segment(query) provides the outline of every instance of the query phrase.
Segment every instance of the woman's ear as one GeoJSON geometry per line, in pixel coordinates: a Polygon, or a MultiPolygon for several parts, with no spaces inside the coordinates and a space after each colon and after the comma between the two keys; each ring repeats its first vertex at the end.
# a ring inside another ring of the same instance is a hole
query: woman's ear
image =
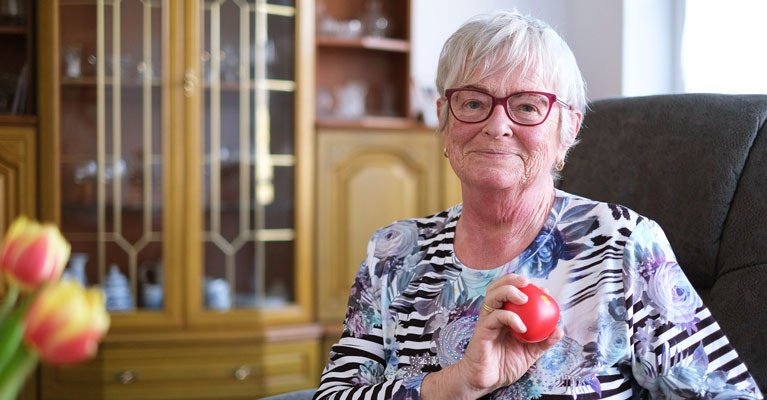
{"type": "Polygon", "coordinates": [[[583,112],[578,111],[571,111],[567,113],[564,122],[569,125],[567,131],[570,136],[569,145],[565,146],[564,143],[560,143],[559,159],[562,160],[573,143],[575,143],[578,134],[582,125],[583,112]]]}
{"type": "Polygon", "coordinates": [[[441,97],[436,100],[436,110],[438,121],[438,127],[442,128],[441,127],[442,121],[443,105],[445,104],[445,100],[441,97]]]}
{"type": "Polygon", "coordinates": [[[572,135],[571,139],[574,142],[580,130],[582,123],[583,113],[579,111],[571,111],[569,114],[571,126],[574,127],[570,131],[572,135]]]}

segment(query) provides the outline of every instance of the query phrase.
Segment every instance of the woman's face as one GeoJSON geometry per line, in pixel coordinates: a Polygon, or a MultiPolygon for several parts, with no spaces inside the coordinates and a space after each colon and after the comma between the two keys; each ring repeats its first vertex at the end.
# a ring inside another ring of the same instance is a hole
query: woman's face
{"type": "MultiPolygon", "coordinates": [[[[444,144],[447,150],[450,163],[465,188],[500,190],[512,188],[523,189],[539,184],[545,179],[552,180],[551,169],[556,162],[563,159],[567,148],[561,145],[559,135],[560,105],[555,102],[545,123],[535,126],[522,126],[510,120],[502,106],[495,106],[489,118],[481,123],[466,123],[456,120],[448,108],[444,110],[448,113],[448,122],[442,133],[444,144]]],[[[518,74],[512,73],[505,86],[500,85],[506,72],[501,71],[479,81],[475,84],[467,86],[485,91],[496,97],[504,97],[516,92],[527,91],[537,91],[554,93],[554,88],[543,86],[536,71],[530,71],[525,79],[518,79],[518,74]]],[[[566,123],[576,124],[568,131],[577,132],[580,120],[580,113],[570,113],[573,117],[565,119],[566,123]]],[[[437,106],[441,113],[441,105],[447,100],[439,99],[437,106]]]]}

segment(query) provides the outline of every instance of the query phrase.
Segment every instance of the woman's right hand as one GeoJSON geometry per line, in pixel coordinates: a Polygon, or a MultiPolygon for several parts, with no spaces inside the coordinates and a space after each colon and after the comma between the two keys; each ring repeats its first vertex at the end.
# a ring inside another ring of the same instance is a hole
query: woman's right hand
{"type": "Polygon", "coordinates": [[[461,361],[438,372],[427,375],[424,379],[421,394],[422,398],[476,398],[500,388],[514,383],[550,348],[556,344],[563,336],[563,331],[558,327],[546,340],[536,343],[524,343],[517,340],[511,333],[509,328],[522,334],[527,330],[518,314],[503,309],[503,303],[507,301],[520,305],[526,303],[528,297],[518,289],[528,284],[527,277],[510,274],[503,276],[489,285],[484,300],[485,304],[495,310],[490,312],[482,308],[471,339],[461,361]]]}

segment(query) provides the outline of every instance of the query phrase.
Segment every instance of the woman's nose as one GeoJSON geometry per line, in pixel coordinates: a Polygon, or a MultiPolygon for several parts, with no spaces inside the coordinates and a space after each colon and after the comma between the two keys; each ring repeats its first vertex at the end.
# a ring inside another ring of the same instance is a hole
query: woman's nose
{"type": "Polygon", "coordinates": [[[510,136],[513,134],[512,129],[512,121],[508,116],[502,104],[495,104],[489,117],[485,122],[485,133],[493,137],[510,136]]]}

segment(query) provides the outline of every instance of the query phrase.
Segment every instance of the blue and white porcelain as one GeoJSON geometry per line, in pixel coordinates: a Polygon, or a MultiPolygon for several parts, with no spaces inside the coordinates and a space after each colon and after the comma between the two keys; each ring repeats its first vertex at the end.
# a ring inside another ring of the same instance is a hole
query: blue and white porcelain
{"type": "Polygon", "coordinates": [[[142,304],[143,308],[155,310],[162,309],[163,305],[163,288],[162,284],[143,283],[141,291],[141,296],[142,304]]]}
{"type": "Polygon", "coordinates": [[[219,278],[215,279],[210,278],[206,278],[204,286],[205,300],[205,305],[208,309],[220,311],[226,311],[232,308],[231,290],[229,283],[224,279],[219,278]]]}
{"type": "Polygon", "coordinates": [[[109,311],[131,311],[134,307],[134,301],[130,291],[130,288],[127,277],[121,273],[117,265],[112,264],[109,271],[104,284],[104,288],[106,300],[106,309],[109,311]]]}
{"type": "Polygon", "coordinates": [[[84,287],[88,286],[85,269],[88,259],[88,255],[84,253],[72,253],[69,259],[68,266],[62,273],[62,280],[71,280],[79,282],[84,287]]]}

